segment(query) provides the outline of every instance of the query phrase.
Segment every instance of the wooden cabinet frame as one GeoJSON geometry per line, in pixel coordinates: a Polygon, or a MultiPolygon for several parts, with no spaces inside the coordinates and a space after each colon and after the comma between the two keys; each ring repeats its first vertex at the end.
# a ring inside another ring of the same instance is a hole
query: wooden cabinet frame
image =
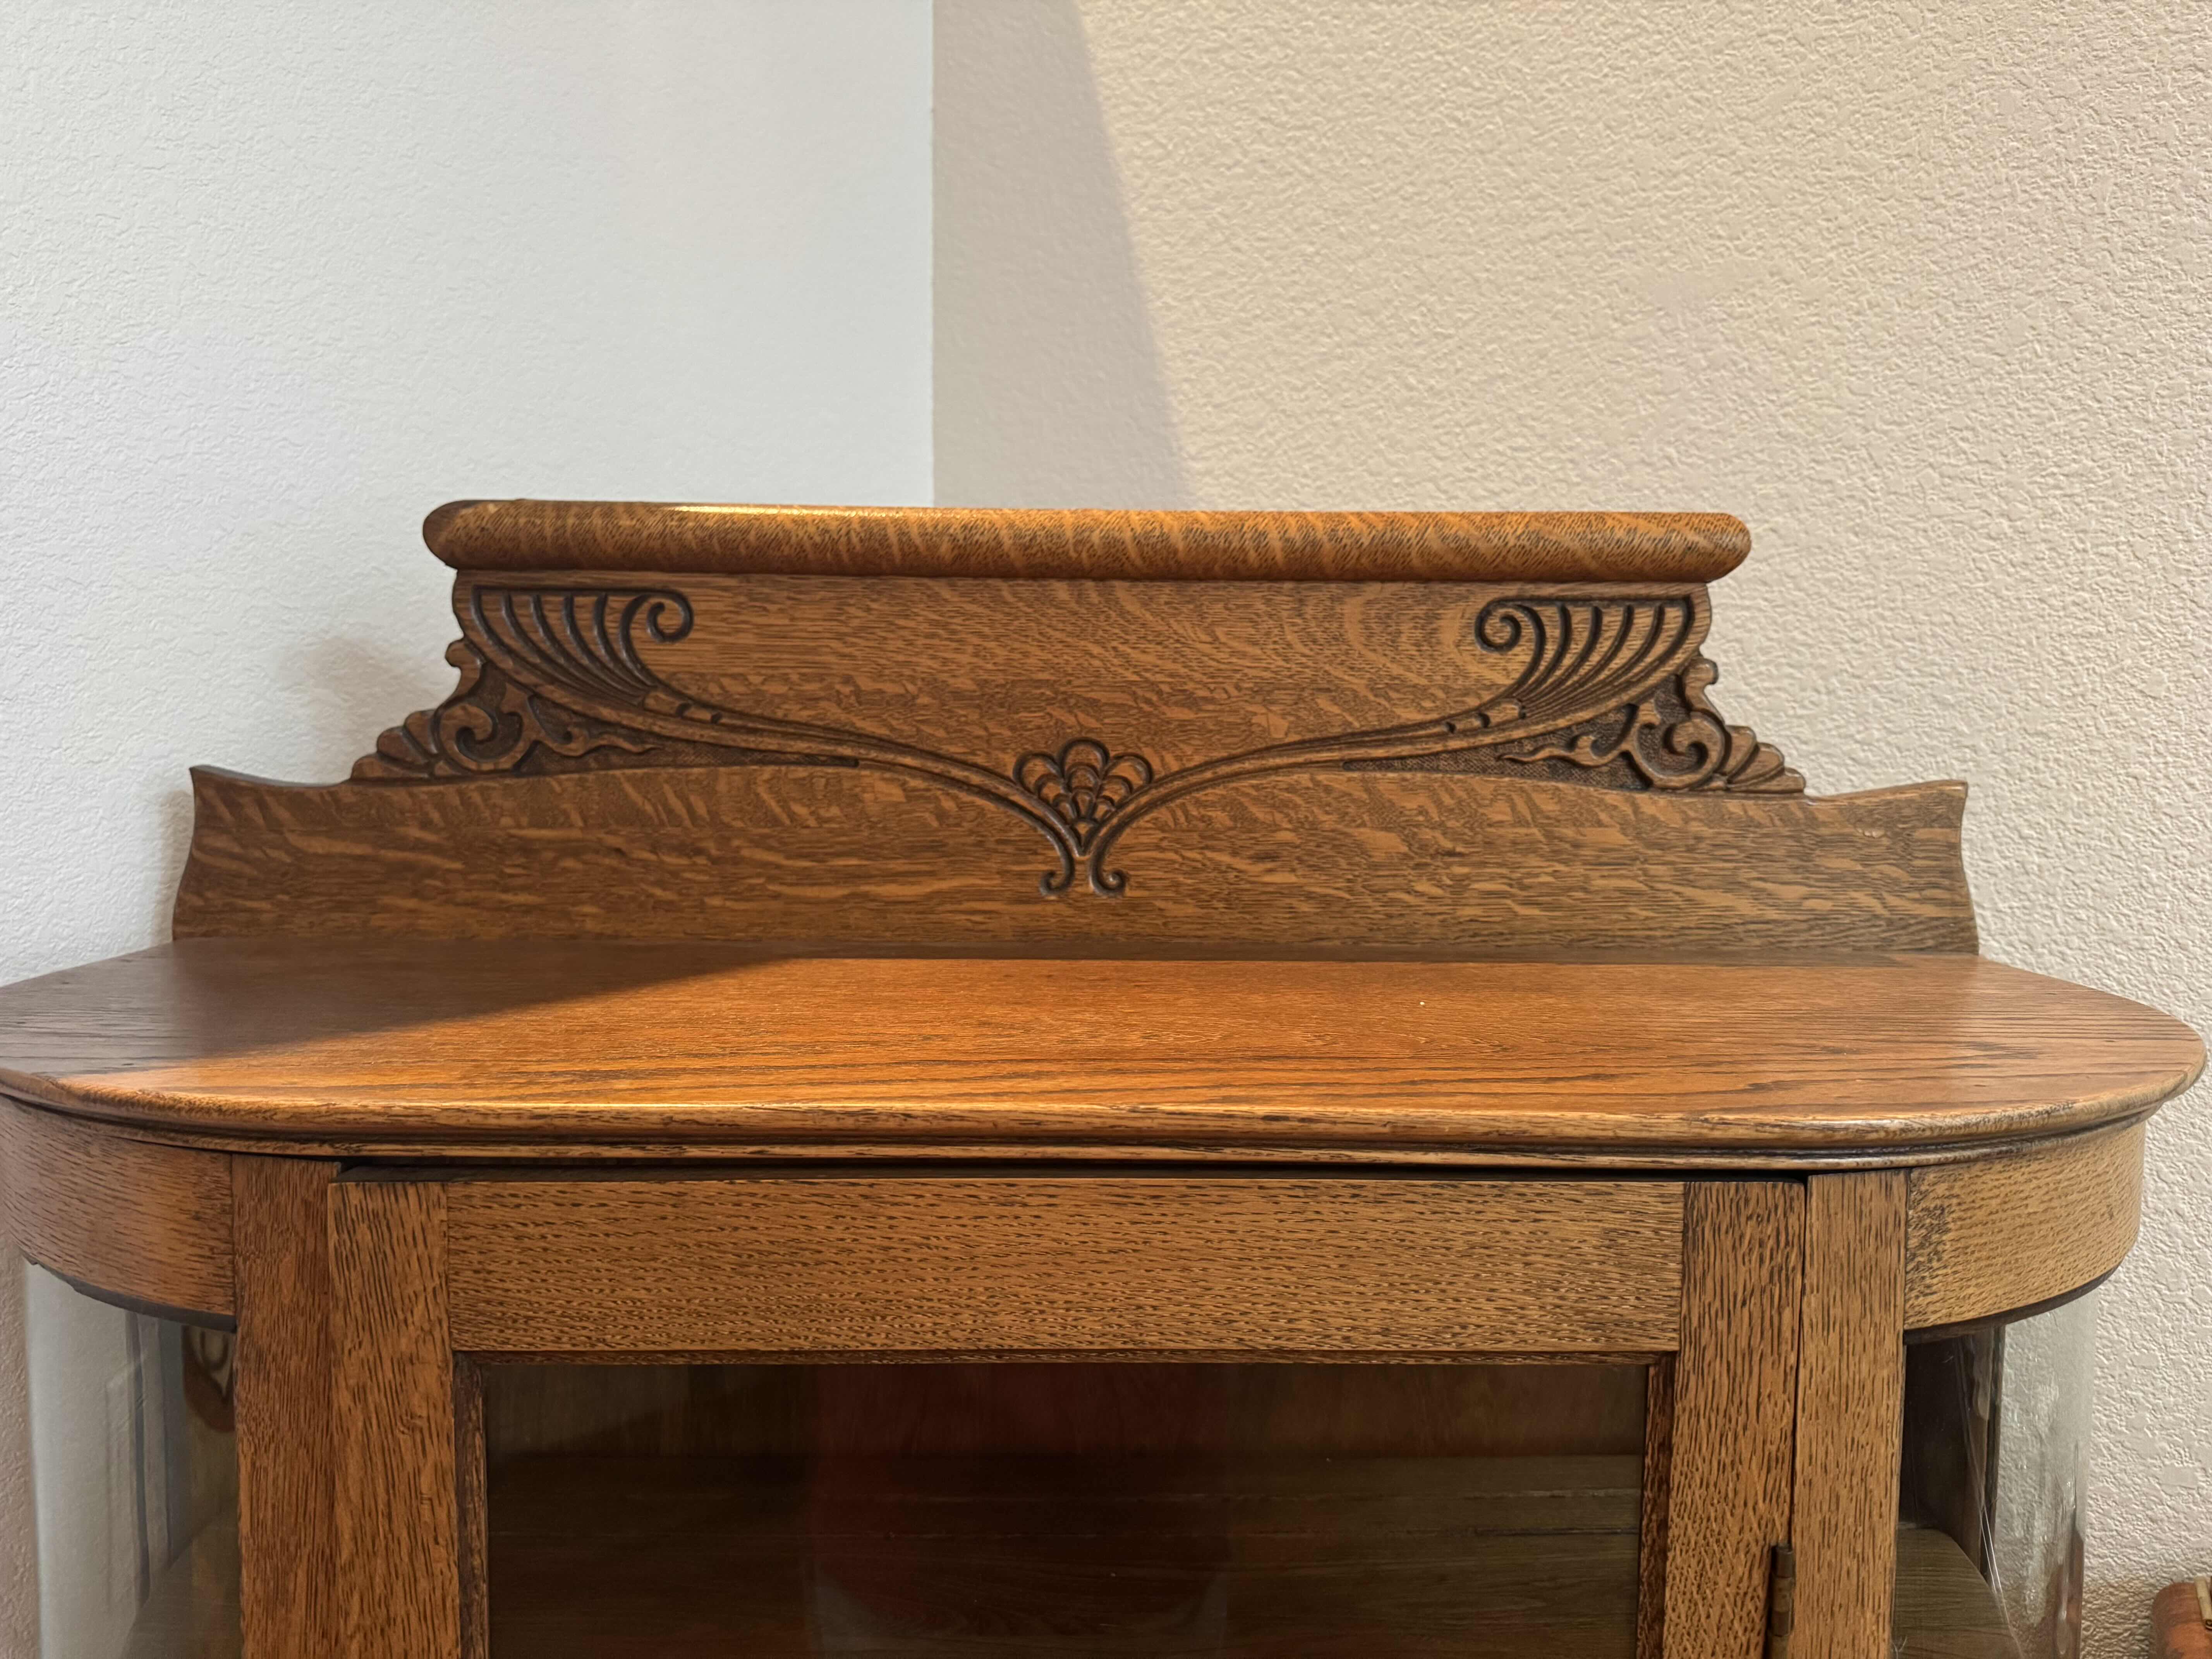
{"type": "Polygon", "coordinates": [[[1644,1656],[1763,1653],[1773,1547],[1795,1553],[1795,1654],[1887,1659],[1905,1330],[1995,1316],[2100,1280],[2132,1243],[2143,1141],[2139,1122],[1978,1160],[1912,1170],[1701,1178],[1297,1171],[1127,1174],[1099,1170],[402,1170],[165,1146],[17,1105],[1,1108],[15,1232],[24,1255],[108,1300],[237,1328],[243,1595],[249,1659],[325,1651],[363,1659],[485,1653],[480,1366],[528,1357],[617,1362],[884,1358],[1635,1359],[1651,1365],[1640,1643],[1644,1656]],[[125,1226],[83,1198],[128,1180],[125,1226]],[[210,1221],[228,1228],[229,1251],[206,1248],[210,1221]],[[858,1272],[861,1220],[873,1272],[858,1272]]]}
{"type": "Polygon", "coordinates": [[[1754,1659],[1787,1564],[1797,1659],[1888,1659],[1905,1339],[2069,1297],[2113,1270],[2135,1237],[2146,1115],[2202,1069],[2196,1035],[2153,1009],[1981,960],[1960,850],[1964,786],[1942,781],[1827,798],[1713,702],[1710,590],[1748,550],[1746,527],[1723,514],[1066,512],[458,501],[429,516],[425,541],[454,571],[453,692],[388,728],[343,783],[294,786],[203,769],[170,945],[0,990],[0,1182],[21,1254],[110,1301],[235,1328],[244,1630],[249,1659],[482,1659],[487,1645],[483,1370],[532,1355],[614,1363],[720,1358],[1611,1359],[1649,1365],[1638,1640],[1642,1659],[1754,1659]]]}
{"type": "MultiPolygon", "coordinates": [[[[1685,1180],[1467,1176],[856,1172],[386,1172],[313,1160],[239,1155],[222,1161],[234,1252],[204,1288],[234,1280],[245,1607],[250,1659],[320,1651],[368,1659],[485,1653],[483,1458],[476,1379],[482,1364],[551,1355],[610,1363],[772,1358],[1616,1358],[1651,1364],[1642,1626],[1644,1655],[1754,1656],[1765,1651],[1771,1552],[1790,1545],[1796,1561],[1796,1654],[1886,1659],[1905,1310],[1957,1306],[1959,1218],[1934,1245],[1926,1208],[2017,1198],[2025,1175],[2013,1159],[1935,1170],[1685,1180]],[[871,1252],[915,1253],[899,1272],[860,1273],[839,1224],[866,1217],[871,1252]],[[1145,1301],[1171,1340],[1141,1346],[1119,1322],[1132,1299],[1145,1301]],[[1148,1261],[1115,1218],[1147,1218],[1177,1238],[1148,1261]],[[778,1295],[764,1304],[732,1265],[747,1251],[774,1269],[778,1295]],[[933,1297],[929,1271],[988,1305],[933,1297]],[[1374,1287],[1418,1281],[1420,1293],[1377,1299],[1374,1287]],[[1917,1183],[1922,1243],[1911,1252],[1917,1183]]],[[[2047,1195],[2141,1157],[2139,1127],[2042,1152],[2047,1195]]],[[[151,1189],[139,1213],[157,1221],[162,1200],[205,1208],[204,1153],[124,1143],[188,1179],[151,1189]]],[[[96,1288],[141,1303],[131,1283],[178,1284],[162,1262],[96,1288]]],[[[53,1145],[88,1160],[108,1135],[64,1127],[53,1145]]],[[[2094,1280],[2103,1256],[2094,1249],[2047,1271],[2094,1280]]],[[[51,1135],[56,1121],[14,1108],[14,1137],[51,1135]]],[[[84,1264],[49,1232],[42,1259],[84,1264]]]]}

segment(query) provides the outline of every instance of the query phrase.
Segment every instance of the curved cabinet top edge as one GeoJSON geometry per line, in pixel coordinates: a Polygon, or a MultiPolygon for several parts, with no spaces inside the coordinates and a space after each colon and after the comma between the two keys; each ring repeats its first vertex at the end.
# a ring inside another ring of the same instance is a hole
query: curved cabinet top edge
{"type": "Polygon", "coordinates": [[[0,1070],[0,1103],[55,1117],[118,1140],[211,1154],[343,1161],[350,1165],[450,1170],[457,1176],[517,1167],[794,1179],[866,1168],[926,1176],[955,1170],[1056,1171],[1073,1177],[1135,1169],[1162,1173],[1501,1178],[1803,1178],[1892,1170],[1911,1175],[1982,1169],[2138,1128],[2201,1078],[2201,1068],[2141,1090],[2145,1104],[2102,1101],[2095,1110],[2036,1123],[1979,1121],[1954,1139],[1887,1141],[1852,1134],[1820,1144],[1529,1143],[1474,1140],[1435,1144],[1280,1139],[1200,1142],[1132,1133],[1120,1139],[763,1139],[744,1135],[741,1125],[684,1139],[653,1139],[634,1123],[609,1125],[607,1133],[556,1139],[513,1127],[464,1136],[424,1137],[420,1122],[372,1121],[359,1113],[331,1124],[275,1124],[270,1115],[204,1101],[149,1103],[102,1089],[94,1100],[27,1074],[0,1070]]]}
{"type": "Polygon", "coordinates": [[[2204,1049],[2189,1027],[2138,1003],[1967,957],[1894,956],[1738,964],[1191,963],[769,957],[744,947],[645,944],[213,939],[183,942],[24,982],[0,994],[0,1091],[49,1108],[181,1136],[350,1145],[376,1157],[614,1156],[1055,1159],[1240,1158],[1680,1168],[1759,1159],[1816,1166],[1845,1155],[1897,1166],[2041,1141],[2143,1115],[2199,1075],[2204,1049]]]}
{"type": "Polygon", "coordinates": [[[559,571],[1160,581],[1709,582],[1731,572],[1749,552],[1749,532],[1740,520],[1724,514],[1580,512],[1294,512],[855,507],[475,499],[441,505],[424,520],[424,542],[442,562],[462,572],[559,571]]]}

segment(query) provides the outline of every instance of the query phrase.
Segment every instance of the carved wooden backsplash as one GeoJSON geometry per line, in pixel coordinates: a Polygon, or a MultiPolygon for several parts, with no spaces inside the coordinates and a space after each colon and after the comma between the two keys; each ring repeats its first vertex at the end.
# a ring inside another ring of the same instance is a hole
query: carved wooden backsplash
{"type": "Polygon", "coordinates": [[[1107,860],[1119,837],[1161,805],[1241,779],[1323,769],[1439,769],[1627,788],[1799,793],[1803,783],[1773,749],[1720,719],[1706,696],[1716,671],[1698,652],[1710,620],[1702,588],[1645,592],[1406,583],[1288,586],[700,576],[676,585],[461,580],[457,607],[465,635],[449,654],[462,678],[452,698],[386,732],[353,777],[377,782],[650,767],[779,763],[872,767],[927,780],[996,804],[1034,826],[1057,859],[1040,890],[1059,894],[1081,872],[1093,893],[1120,893],[1125,878],[1107,860]]]}
{"type": "MultiPolygon", "coordinates": [[[[178,931],[604,932],[890,945],[1009,943],[1493,951],[1702,938],[1712,947],[1972,948],[1972,917],[1958,870],[1956,801],[1914,791],[1915,810],[1800,800],[1804,784],[1777,750],[1714,708],[1707,590],[1698,583],[1370,580],[1342,536],[1328,544],[1339,580],[1179,581],[709,571],[463,570],[456,581],[455,693],[386,731],[345,785],[310,791],[204,776],[194,854],[179,901],[178,931]],[[1540,832],[1540,846],[1480,829],[1503,806],[1540,832]],[[1625,813],[1583,797],[1651,797],[1625,813]],[[599,874],[583,893],[567,878],[586,866],[599,874]]],[[[1556,565],[1559,532],[1537,539],[1556,565]]]]}

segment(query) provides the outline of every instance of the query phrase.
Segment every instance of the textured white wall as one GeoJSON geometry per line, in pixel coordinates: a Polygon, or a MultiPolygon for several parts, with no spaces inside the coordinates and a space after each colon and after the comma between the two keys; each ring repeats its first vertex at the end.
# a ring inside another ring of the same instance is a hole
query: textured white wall
{"type": "MultiPolygon", "coordinates": [[[[458,495],[541,495],[915,502],[929,496],[929,14],[924,0],[747,0],[742,4],[326,0],[179,7],[149,0],[20,0],[0,9],[0,981],[144,945],[161,936],[188,824],[185,767],[199,761],[301,780],[338,777],[385,724],[446,694],[447,581],[416,535],[425,510],[458,495]]],[[[28,1656],[33,1579],[23,1528],[0,1538],[0,1654],[28,1656]]],[[[26,1513],[20,1386],[0,1392],[0,1506],[26,1513]]],[[[14,1274],[0,1274],[0,1368],[22,1375],[14,1274]]]]}
{"type": "MultiPolygon", "coordinates": [[[[1722,707],[1779,744],[1824,793],[1942,775],[1972,780],[1969,860],[1991,954],[2152,1001],[2212,1029],[2211,690],[2203,641],[2212,621],[2212,8],[2147,0],[1983,0],[1972,5],[1480,5],[1469,0],[937,0],[937,452],[940,501],[1069,504],[1718,507],[1749,521],[1753,556],[1718,592],[1722,707]]],[[[2089,1565],[2093,1652],[2143,1651],[2150,1590],[2212,1560],[2212,1159],[2193,1100],[2154,1126],[2144,1239],[2105,1302],[2089,1565]]]]}

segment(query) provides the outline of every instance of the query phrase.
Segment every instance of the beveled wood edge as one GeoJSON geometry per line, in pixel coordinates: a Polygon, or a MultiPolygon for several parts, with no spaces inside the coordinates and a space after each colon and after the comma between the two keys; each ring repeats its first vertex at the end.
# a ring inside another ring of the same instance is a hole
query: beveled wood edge
{"type": "Polygon", "coordinates": [[[1087,1169],[1148,1164],[1224,1171],[1243,1166],[1301,1172],[1338,1168],[1381,1173],[1538,1173],[1691,1175],[1702,1172],[1781,1175],[1942,1167],[1980,1162],[2141,1121],[2196,1081],[2201,1065],[2147,1103],[2118,1105],[2110,1115],[2022,1127],[2008,1116],[1984,1136],[1881,1143],[1879,1128],[1856,1137],[1848,1125],[1827,1141],[1796,1147],[1699,1144],[1533,1145],[1307,1144],[1278,1141],[1212,1144],[1159,1139],[889,1140],[863,1138],[823,1142],[728,1137],[683,1141],[623,1138],[553,1139],[495,1134],[433,1140],[286,1131],[225,1115],[210,1121],[186,1111],[138,1110],[46,1088],[46,1080],[0,1070],[0,1101],[76,1120],[123,1139],[198,1151],[258,1156],[362,1160],[398,1167],[418,1165],[448,1175],[473,1171],[498,1176],[535,1166],[570,1179],[597,1167],[626,1176],[657,1167],[698,1171],[840,1165],[875,1171],[963,1164],[1011,1170],[1058,1164],[1087,1169]]]}
{"type": "Polygon", "coordinates": [[[4,1193],[7,1235],[21,1258],[57,1274],[81,1292],[125,1308],[222,1328],[236,1314],[236,1291],[230,1243],[233,1206],[230,1160],[221,1153],[112,1133],[100,1125],[0,1099],[0,1193],[4,1193]]]}
{"type": "Polygon", "coordinates": [[[1723,514],[1564,512],[1290,512],[854,507],[517,500],[459,500],[437,507],[423,521],[424,542],[441,560],[463,572],[588,570],[763,574],[1066,580],[1279,581],[1711,581],[1735,569],[1749,550],[1749,532],[1739,519],[1723,514]]]}
{"type": "Polygon", "coordinates": [[[2050,1142],[2011,1149],[1971,1163],[1911,1171],[1907,1177],[1905,1330],[1968,1325],[2057,1304],[2112,1273],[2132,1248],[2140,1224],[2145,1127],[2141,1117],[2050,1142]]]}

